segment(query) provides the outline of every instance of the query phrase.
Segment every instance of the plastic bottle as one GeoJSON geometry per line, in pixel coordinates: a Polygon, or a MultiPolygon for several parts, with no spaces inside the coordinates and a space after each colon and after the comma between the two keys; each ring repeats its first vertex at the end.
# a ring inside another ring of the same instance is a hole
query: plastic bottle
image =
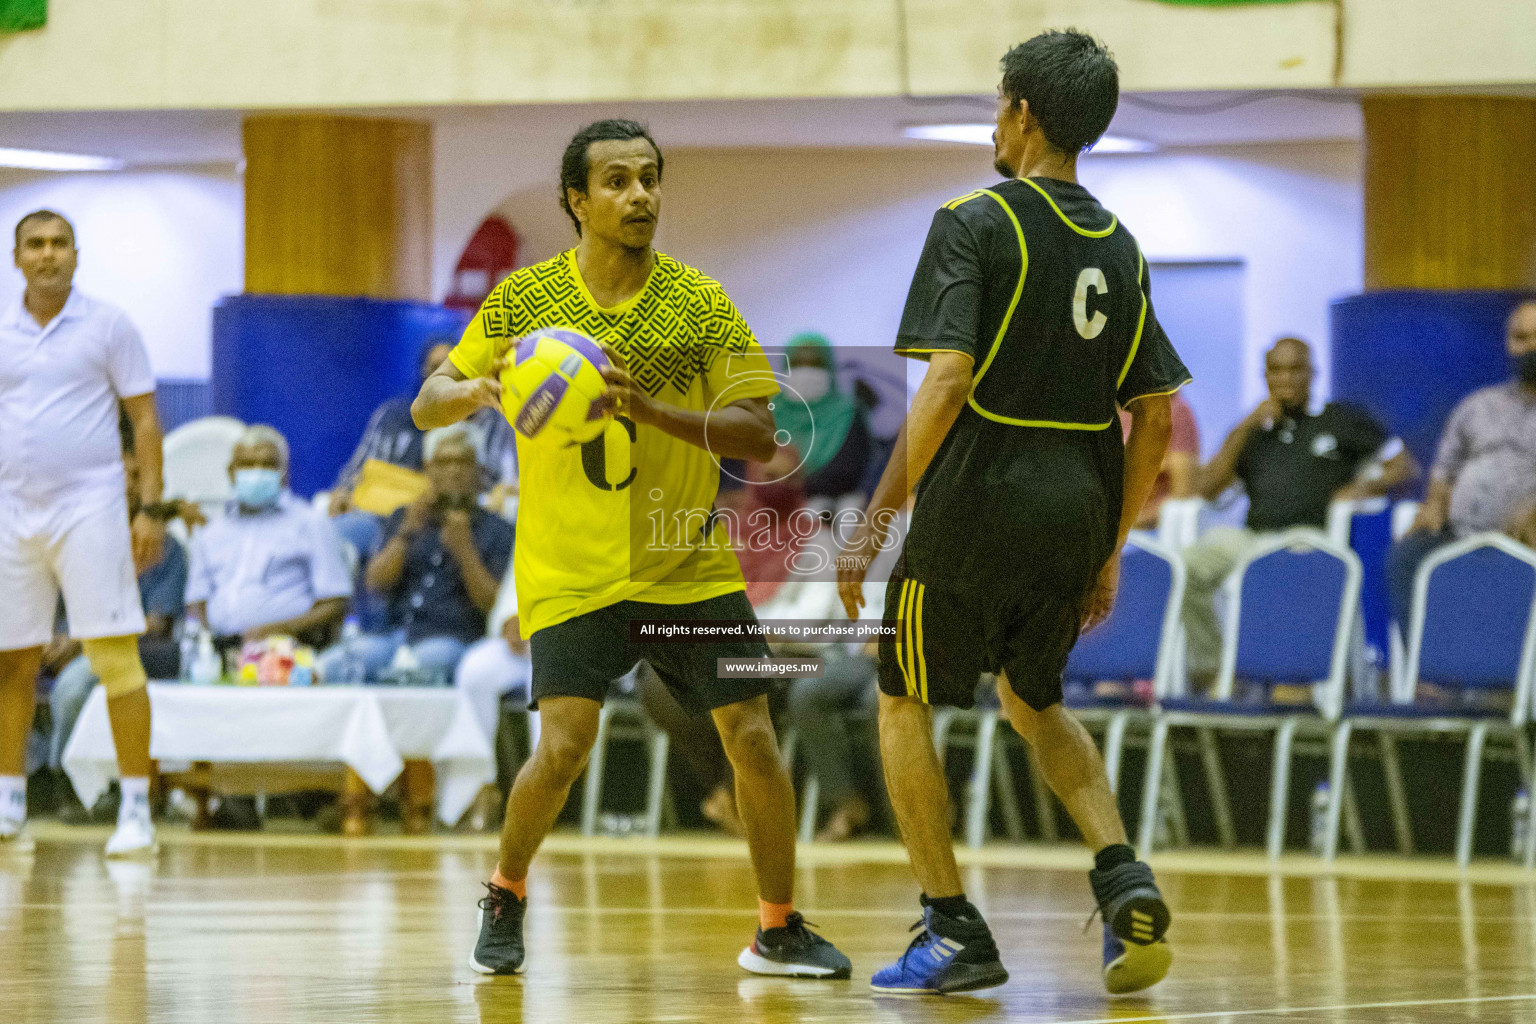
{"type": "Polygon", "coordinates": [[[1518,860],[1523,859],[1529,833],[1530,796],[1526,789],[1520,788],[1511,800],[1511,858],[1518,860]]]}
{"type": "Polygon", "coordinates": [[[180,650],[179,661],[179,677],[182,682],[191,682],[192,678],[194,661],[197,655],[198,643],[198,636],[201,631],[201,624],[194,618],[188,617],[183,625],[183,629],[179,643],[180,650]]]}
{"type": "Polygon", "coordinates": [[[1331,801],[1329,782],[1323,781],[1318,783],[1314,790],[1311,801],[1310,827],[1310,846],[1313,853],[1320,855],[1324,852],[1328,827],[1328,820],[1331,801]]]}
{"type": "Polygon", "coordinates": [[[612,812],[605,812],[599,816],[599,830],[603,835],[613,837],[626,837],[639,834],[643,829],[643,817],[639,816],[612,812]]]}
{"type": "Polygon", "coordinates": [[[223,675],[221,659],[214,647],[211,633],[206,629],[200,629],[196,641],[196,654],[191,667],[190,681],[199,685],[208,685],[218,682],[223,675]]]}
{"type": "Polygon", "coordinates": [[[355,640],[362,634],[358,617],[349,614],[344,620],[341,636],[341,642],[343,653],[337,678],[326,678],[321,681],[329,684],[352,685],[363,685],[366,681],[366,669],[362,661],[355,652],[355,640]]]}

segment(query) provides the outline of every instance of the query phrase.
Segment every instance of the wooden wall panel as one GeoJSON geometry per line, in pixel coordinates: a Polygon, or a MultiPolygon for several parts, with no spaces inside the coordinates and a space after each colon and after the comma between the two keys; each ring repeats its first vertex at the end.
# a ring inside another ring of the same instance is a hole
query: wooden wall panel
{"type": "Polygon", "coordinates": [[[1536,99],[1510,97],[1442,96],[1368,96],[1363,100],[1365,119],[1365,281],[1367,289],[1414,288],[1518,288],[1536,286],[1536,99]]]}
{"type": "Polygon", "coordinates": [[[430,286],[431,137],[429,124],[396,120],[305,115],[249,117],[244,123],[246,235],[246,290],[251,293],[357,295],[387,298],[427,298],[430,286]]]}

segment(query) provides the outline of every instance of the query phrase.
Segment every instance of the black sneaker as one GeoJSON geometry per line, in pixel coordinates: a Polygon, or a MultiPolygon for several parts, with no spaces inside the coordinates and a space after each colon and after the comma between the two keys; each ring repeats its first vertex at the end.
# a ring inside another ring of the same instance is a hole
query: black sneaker
{"type": "Polygon", "coordinates": [[[484,975],[513,975],[522,972],[525,953],[522,926],[527,900],[520,899],[511,891],[490,883],[483,883],[489,893],[478,902],[480,927],[479,939],[469,961],[473,970],[484,975]]]}
{"type": "Polygon", "coordinates": [[[785,927],[757,931],[754,941],[738,957],[738,965],[753,974],[802,978],[848,979],[851,975],[851,962],[833,944],[811,931],[801,914],[795,912],[788,915],[785,927]]]}
{"type": "Polygon", "coordinates": [[[1104,871],[1090,870],[1090,881],[1104,921],[1103,975],[1107,990],[1114,995],[1142,990],[1162,980],[1171,966],[1172,953],[1165,936],[1172,916],[1157,887],[1151,870],[1145,863],[1138,861],[1104,871]]]}
{"type": "Polygon", "coordinates": [[[974,991],[1006,984],[1009,976],[1001,961],[989,928],[980,917],[961,919],[942,915],[924,899],[924,917],[912,927],[921,930],[900,959],[875,974],[870,985],[877,992],[896,994],[945,994],[974,991]]]}

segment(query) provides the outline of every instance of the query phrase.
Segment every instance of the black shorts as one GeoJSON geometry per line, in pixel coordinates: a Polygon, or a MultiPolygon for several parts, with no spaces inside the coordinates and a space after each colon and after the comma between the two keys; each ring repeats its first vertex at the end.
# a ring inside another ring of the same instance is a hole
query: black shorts
{"type": "Polygon", "coordinates": [[[665,642],[635,642],[631,640],[630,620],[661,621],[757,620],[743,591],[688,604],[663,604],[623,601],[539,630],[531,636],[532,708],[545,696],[575,696],[603,702],[614,680],[624,675],[642,658],[649,663],[686,711],[696,714],[754,698],[771,691],[776,681],[769,678],[718,678],[718,658],[769,658],[769,649],[762,639],[724,640],[699,643],[665,642]]]}
{"type": "Polygon", "coordinates": [[[972,708],[981,673],[1005,673],[1014,692],[1037,712],[1061,702],[1063,670],[1080,633],[1082,598],[1067,600],[1055,595],[1029,594],[1012,595],[936,584],[927,585],[906,575],[904,564],[897,567],[889,580],[883,622],[898,625],[898,638],[881,640],[879,651],[879,686],[886,695],[915,697],[929,704],[972,708]]]}

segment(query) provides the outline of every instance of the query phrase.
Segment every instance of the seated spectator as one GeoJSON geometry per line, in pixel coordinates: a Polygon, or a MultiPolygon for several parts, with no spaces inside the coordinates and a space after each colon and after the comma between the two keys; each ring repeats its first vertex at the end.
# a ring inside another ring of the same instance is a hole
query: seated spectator
{"type": "Polygon", "coordinates": [[[1389,552],[1388,583],[1394,618],[1406,634],[1416,571],[1429,552],[1461,536],[1483,531],[1505,531],[1529,543],[1531,503],[1536,499],[1536,301],[1522,302],[1507,320],[1506,348],[1513,365],[1513,380],[1477,391],[1463,399],[1453,411],[1442,436],[1425,500],[1409,531],[1389,552]]]}
{"type": "MultiPolygon", "coordinates": [[[[360,573],[384,539],[384,517],[354,508],[351,500],[365,463],[372,459],[420,472],[424,464],[423,432],[414,425],[409,409],[417,388],[407,394],[388,399],[375,410],[353,455],[340,472],[330,498],[330,512],[342,537],[354,546],[358,554],[360,573]]],[[[504,512],[506,502],[515,501],[517,473],[514,432],[499,409],[481,409],[467,421],[478,428],[476,439],[480,470],[475,493],[491,492],[487,503],[493,511],[504,512]]],[[[426,344],[418,370],[422,382],[447,358],[455,340],[438,338],[426,344]]],[[[358,601],[365,625],[376,625],[381,613],[366,600],[358,601]]]]}
{"type": "MultiPolygon", "coordinates": [[[[1162,501],[1170,498],[1179,499],[1192,497],[1195,493],[1196,478],[1200,465],[1200,445],[1198,427],[1192,410],[1180,393],[1171,397],[1172,432],[1160,472],[1154,483],[1153,491],[1144,505],[1136,526],[1141,529],[1154,529],[1158,523],[1162,501]]],[[[1120,410],[1120,417],[1124,438],[1128,439],[1131,426],[1131,416],[1126,410],[1120,410]]]]}
{"type": "Polygon", "coordinates": [[[395,512],[384,524],[384,541],[366,571],[366,587],[388,603],[384,632],[360,634],[325,652],[316,663],[323,678],[345,678],[348,659],[360,664],[367,681],[376,681],[403,647],[407,647],[419,668],[450,678],[469,645],[485,637],[486,623],[511,558],[514,530],[504,519],[481,508],[477,499],[479,470],[474,427],[463,423],[429,432],[425,439],[425,468],[430,487],[419,499],[395,512]]]}
{"type": "MultiPolygon", "coordinates": [[[[863,644],[831,643],[814,652],[776,651],[783,654],[816,653],[823,659],[823,676],[794,679],[788,698],[787,722],[799,732],[798,753],[804,758],[807,776],[818,779],[818,804],[831,810],[815,838],[820,842],[845,842],[867,827],[874,812],[868,795],[855,779],[852,734],[849,727],[852,717],[875,720],[878,697],[877,672],[878,643],[863,644]]],[[[846,619],[834,581],[820,580],[787,585],[773,605],[761,609],[763,617],[838,620],[846,619]]],[[[860,621],[879,622],[882,616],[888,578],[901,548],[899,535],[877,554],[863,586],[864,605],[860,621]]],[[[821,545],[835,551],[829,530],[821,545]]]]}
{"type": "Polygon", "coordinates": [[[274,635],[288,635],[317,648],[329,642],[345,614],[352,587],[339,539],[330,520],[287,490],[288,445],[282,434],[269,425],[248,426],[233,449],[229,470],[236,494],[222,517],[216,518],[192,537],[187,601],[189,614],[211,630],[221,648],[274,635]]]}
{"type": "Polygon", "coordinates": [[[862,505],[863,496],[858,493],[871,458],[871,436],[864,411],[853,396],[841,388],[837,380],[834,353],[825,336],[807,332],[792,338],[786,347],[788,371],[784,392],[774,404],[776,426],[789,435],[784,443],[796,446],[805,457],[800,469],[807,499],[815,506],[836,507],[843,498],[849,503],[862,505]]]}
{"type": "Polygon", "coordinates": [[[1250,499],[1246,527],[1215,527],[1185,552],[1187,583],[1184,608],[1190,672],[1204,690],[1219,668],[1222,636],[1213,602],[1214,595],[1241,558],[1264,534],[1297,526],[1326,527],[1329,506],[1335,500],[1356,500],[1383,495],[1416,475],[1418,468],[1399,440],[1362,409],[1342,403],[1329,403],[1316,415],[1309,412],[1313,371],[1309,346],[1298,338],[1282,338],[1267,352],[1264,372],[1270,395],[1232,431],[1213,460],[1200,471],[1200,491],[1212,501],[1236,481],[1242,484],[1250,499]]]}
{"type": "MultiPolygon", "coordinates": [[[[138,643],[141,659],[151,679],[176,679],[180,671],[180,648],[174,637],[175,626],[182,616],[189,569],[186,551],[172,536],[166,536],[160,561],[153,565],[138,567],[138,584],[147,626],[138,643]]],[[[56,675],[49,696],[52,729],[49,747],[49,766],[55,770],[62,770],[62,754],[76,722],[97,680],[79,642],[70,639],[65,629],[53,638],[45,653],[45,669],[56,675]]],[[[119,423],[130,522],[141,509],[139,474],[131,420],[124,414],[119,423]]]]}
{"type": "MultiPolygon", "coordinates": [[[[531,664],[528,641],[522,637],[518,620],[514,570],[509,563],[489,619],[489,635],[470,646],[459,661],[453,685],[465,693],[486,736],[494,743],[500,723],[500,701],[509,695],[526,706],[531,694],[531,664]]],[[[486,786],[464,817],[464,827],[471,831],[485,831],[499,826],[502,797],[496,786],[486,786]]],[[[528,735],[531,750],[537,747],[539,735],[539,715],[535,710],[528,713],[528,735]]]]}

